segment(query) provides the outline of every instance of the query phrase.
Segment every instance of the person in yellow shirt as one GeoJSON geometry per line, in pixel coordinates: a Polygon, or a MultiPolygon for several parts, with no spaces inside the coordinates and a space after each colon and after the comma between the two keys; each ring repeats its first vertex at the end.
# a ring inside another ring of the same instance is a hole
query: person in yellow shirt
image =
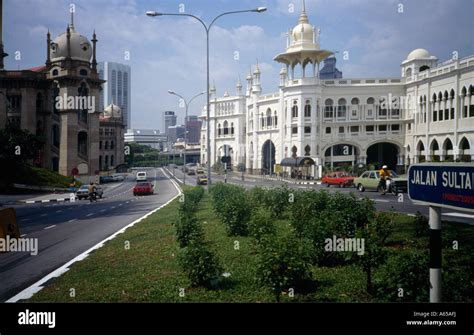
{"type": "Polygon", "coordinates": [[[382,169],[379,172],[380,179],[378,187],[379,191],[381,189],[383,193],[381,194],[385,195],[386,191],[386,183],[387,179],[391,178],[391,174],[389,170],[388,169],[387,165],[383,165],[382,169]]]}

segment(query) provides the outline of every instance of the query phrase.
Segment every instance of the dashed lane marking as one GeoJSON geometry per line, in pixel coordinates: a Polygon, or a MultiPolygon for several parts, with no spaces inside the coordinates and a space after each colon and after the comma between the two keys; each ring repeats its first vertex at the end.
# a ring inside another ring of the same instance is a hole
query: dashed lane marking
{"type": "Polygon", "coordinates": [[[94,213],[90,213],[86,215],[86,217],[90,217],[90,216],[94,215],[94,213]]]}
{"type": "Polygon", "coordinates": [[[52,226],[45,227],[44,230],[46,230],[56,227],[56,225],[50,225],[52,226]]]}

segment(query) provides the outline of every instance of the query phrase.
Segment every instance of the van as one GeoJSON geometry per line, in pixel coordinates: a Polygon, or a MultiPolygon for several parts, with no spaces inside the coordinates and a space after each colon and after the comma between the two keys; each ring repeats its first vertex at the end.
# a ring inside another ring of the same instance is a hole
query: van
{"type": "Polygon", "coordinates": [[[136,181],[147,181],[147,173],[144,171],[139,171],[141,172],[137,172],[136,177],[136,181]]]}

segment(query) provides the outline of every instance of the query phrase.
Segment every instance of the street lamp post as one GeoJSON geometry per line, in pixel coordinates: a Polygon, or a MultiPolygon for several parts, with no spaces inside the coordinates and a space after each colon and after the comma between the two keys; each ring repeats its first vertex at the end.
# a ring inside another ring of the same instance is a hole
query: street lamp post
{"type": "Polygon", "coordinates": [[[186,184],[186,173],[185,169],[186,163],[186,155],[187,135],[187,128],[186,124],[188,116],[188,108],[192,101],[196,98],[206,93],[207,92],[202,92],[196,95],[189,100],[189,102],[182,96],[179,94],[171,90],[167,90],[169,94],[177,96],[182,99],[185,104],[185,120],[184,124],[185,126],[184,147],[184,154],[183,173],[184,171],[183,183],[186,184]]]}
{"type": "Polygon", "coordinates": [[[268,9],[265,7],[258,7],[258,8],[249,10],[245,10],[226,12],[219,15],[214,18],[208,26],[203,20],[196,16],[191,14],[179,13],[162,13],[154,11],[147,11],[146,15],[150,17],[163,16],[185,16],[193,18],[200,22],[203,26],[206,32],[206,70],[207,80],[206,91],[207,95],[206,116],[206,134],[207,148],[206,152],[207,158],[207,163],[208,185],[211,185],[211,163],[210,134],[210,81],[209,58],[209,34],[210,30],[215,22],[221,17],[227,15],[240,13],[253,12],[261,13],[266,11],[268,9]]]}

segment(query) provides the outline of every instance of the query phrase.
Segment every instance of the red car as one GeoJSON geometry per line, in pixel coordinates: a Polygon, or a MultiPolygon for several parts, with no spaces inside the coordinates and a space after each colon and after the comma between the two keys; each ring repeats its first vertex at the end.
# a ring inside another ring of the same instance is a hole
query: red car
{"type": "Polygon", "coordinates": [[[334,172],[327,175],[322,178],[322,184],[326,184],[327,188],[331,185],[339,186],[340,188],[348,186],[351,187],[353,186],[353,182],[355,177],[345,172],[334,172]]]}
{"type": "Polygon", "coordinates": [[[142,194],[153,194],[154,192],[154,188],[152,183],[150,182],[138,182],[133,189],[133,194],[134,196],[142,194]]]}

